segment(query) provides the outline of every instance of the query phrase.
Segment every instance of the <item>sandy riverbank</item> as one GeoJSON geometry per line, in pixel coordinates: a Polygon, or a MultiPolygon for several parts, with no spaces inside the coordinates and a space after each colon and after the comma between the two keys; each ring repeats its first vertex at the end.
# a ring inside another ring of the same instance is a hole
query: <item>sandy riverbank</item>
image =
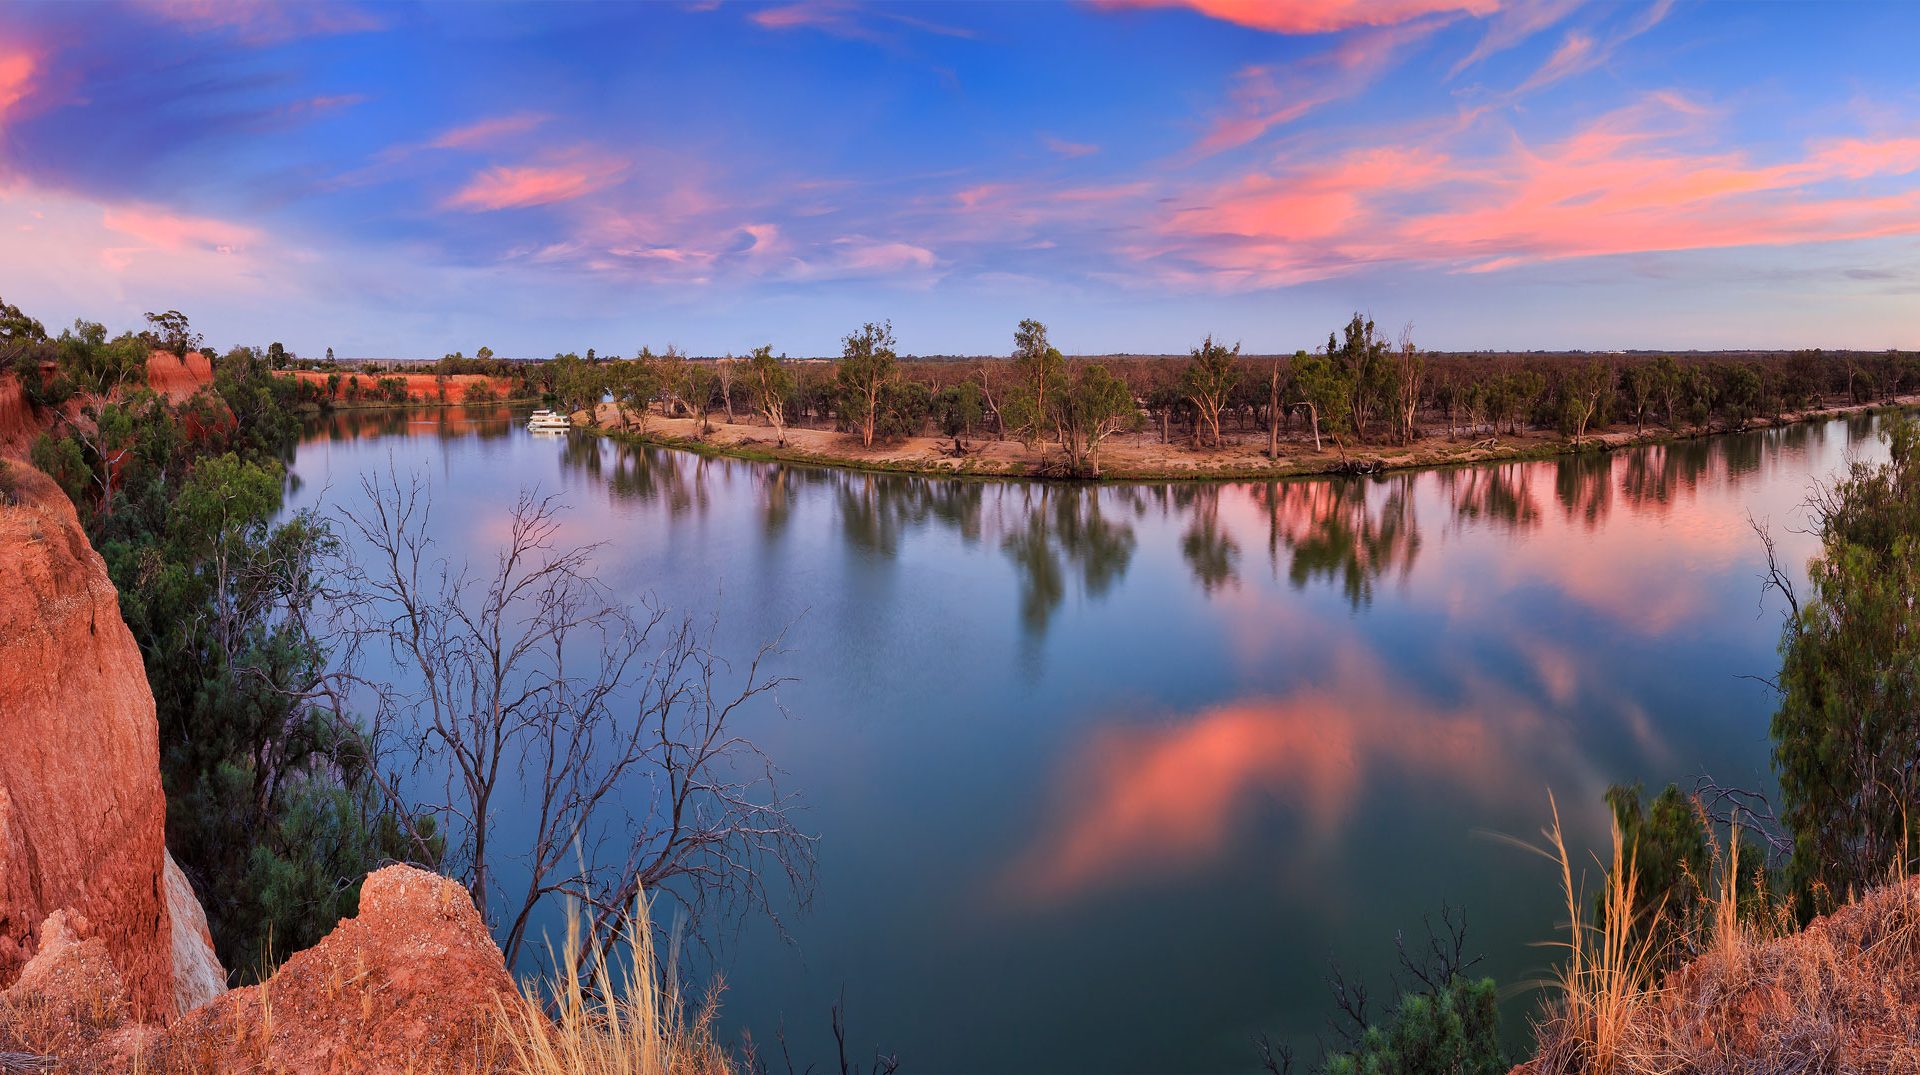
{"type": "MultiPolygon", "coordinates": [[[[1805,422],[1888,408],[1920,406],[1920,394],[1875,403],[1829,407],[1752,420],[1739,428],[1691,426],[1676,430],[1651,425],[1640,431],[1616,428],[1575,442],[1550,431],[1527,430],[1516,436],[1426,436],[1409,445],[1372,444],[1348,446],[1343,454],[1328,440],[1317,452],[1309,435],[1282,436],[1278,459],[1268,459],[1265,434],[1240,433],[1218,448],[1193,447],[1181,439],[1163,445],[1157,432],[1116,435],[1100,445],[1099,480],[1253,479],[1410,469],[1575,454],[1805,422]]],[[[910,437],[864,448],[856,437],[833,430],[788,428],[783,446],[770,426],[726,421],[715,415],[703,435],[699,419],[650,416],[644,424],[628,420],[613,403],[602,403],[596,410],[593,431],[633,441],[728,457],[932,475],[1032,478],[1049,476],[1047,466],[1062,459],[1058,446],[1038,445],[1030,449],[1016,440],[974,439],[965,455],[955,453],[950,438],[910,437]]],[[[576,428],[587,427],[587,412],[574,414],[576,428]]]]}

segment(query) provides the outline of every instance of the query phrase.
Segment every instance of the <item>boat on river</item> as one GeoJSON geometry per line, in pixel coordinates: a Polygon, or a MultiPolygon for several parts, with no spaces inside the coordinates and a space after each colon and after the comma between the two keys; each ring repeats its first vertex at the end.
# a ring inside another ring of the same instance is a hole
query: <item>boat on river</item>
{"type": "Polygon", "coordinates": [[[528,430],[534,432],[565,432],[571,428],[570,418],[565,414],[544,409],[534,411],[527,423],[528,430]]]}

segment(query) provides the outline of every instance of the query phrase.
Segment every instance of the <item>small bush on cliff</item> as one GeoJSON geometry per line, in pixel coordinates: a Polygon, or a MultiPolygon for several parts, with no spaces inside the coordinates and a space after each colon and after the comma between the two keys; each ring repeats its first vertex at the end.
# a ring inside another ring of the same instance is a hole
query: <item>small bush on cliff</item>
{"type": "MultiPolygon", "coordinates": [[[[1499,1075],[1509,1068],[1501,1040],[1497,987],[1491,978],[1470,978],[1467,972],[1481,960],[1467,957],[1465,915],[1443,906],[1438,924],[1428,918],[1426,948],[1414,952],[1398,937],[1400,969],[1395,980],[1404,987],[1397,1004],[1383,1023],[1369,1017],[1366,987],[1350,981],[1335,966],[1330,981],[1338,1014],[1329,1024],[1342,1043],[1327,1051],[1319,1070],[1328,1075],[1499,1075]]],[[[1272,1075],[1289,1075],[1295,1057],[1264,1037],[1257,1039],[1263,1065],[1272,1075]]]]}
{"type": "Polygon", "coordinates": [[[1385,1025],[1367,1028],[1357,1049],[1332,1055],[1325,1066],[1326,1075],[1499,1075],[1509,1069],[1499,1038],[1498,999],[1495,983],[1488,977],[1472,981],[1456,978],[1434,993],[1406,993],[1385,1025]]]}

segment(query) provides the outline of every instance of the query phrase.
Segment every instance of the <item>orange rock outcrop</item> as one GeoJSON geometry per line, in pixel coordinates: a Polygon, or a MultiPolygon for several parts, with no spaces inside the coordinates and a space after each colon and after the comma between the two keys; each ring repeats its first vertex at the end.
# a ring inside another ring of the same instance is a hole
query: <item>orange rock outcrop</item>
{"type": "Polygon", "coordinates": [[[210,359],[200,352],[189,352],[183,360],[170,352],[157,350],[150,354],[147,365],[147,378],[149,386],[158,393],[177,403],[191,396],[202,387],[212,383],[213,377],[210,359]]]}
{"type": "Polygon", "coordinates": [[[509,1058],[500,1036],[504,1005],[518,1002],[515,989],[489,933],[463,887],[425,871],[395,865],[366,877],[357,916],[344,920],[319,944],[292,957],[262,985],[233,990],[164,1028],[134,1019],[104,945],[88,934],[85,920],[58,911],[44,924],[40,952],[15,986],[0,995],[0,1050],[24,1049],[71,1075],[203,1075],[245,1071],[265,1075],[425,1075],[499,1072],[509,1058]]]}
{"type": "Polygon", "coordinates": [[[120,615],[117,594],[66,498],[48,478],[15,461],[8,466],[20,502],[0,507],[0,966],[0,987],[12,983],[38,947],[37,932],[47,916],[62,909],[83,917],[123,978],[134,1009],[159,1019],[174,1012],[172,923],[164,883],[164,800],[159,776],[156,716],[139,649],[120,615]]]}

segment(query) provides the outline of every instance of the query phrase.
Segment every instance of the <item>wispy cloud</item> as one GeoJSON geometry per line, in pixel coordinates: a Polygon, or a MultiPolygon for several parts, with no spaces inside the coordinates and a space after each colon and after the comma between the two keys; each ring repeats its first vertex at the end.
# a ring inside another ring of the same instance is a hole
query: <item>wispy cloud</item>
{"type": "Polygon", "coordinates": [[[1487,28],[1474,49],[1454,66],[1447,77],[1452,78],[1485,59],[1519,45],[1562,21],[1580,7],[1584,0],[1514,0],[1505,4],[1488,22],[1487,28]]]}
{"type": "Polygon", "coordinates": [[[532,207],[574,200],[608,187],[622,179],[630,168],[626,161],[608,157],[589,157],[564,163],[517,165],[497,165],[483,170],[444,202],[447,208],[476,212],[532,207]]]}
{"type": "Polygon", "coordinates": [[[1096,0],[1096,6],[1110,10],[1156,8],[1185,8],[1208,17],[1267,32],[1294,35],[1328,33],[1360,27],[1393,25],[1431,14],[1463,14],[1483,16],[1497,11],[1501,0],[1096,0]]]}
{"type": "Polygon", "coordinates": [[[486,118],[445,130],[428,141],[428,147],[443,149],[469,149],[491,145],[513,136],[531,131],[551,118],[541,112],[521,111],[504,115],[486,118]]]}
{"type": "Polygon", "coordinates": [[[1073,142],[1050,134],[1042,136],[1042,142],[1051,153],[1067,158],[1077,158],[1097,154],[1101,149],[1096,144],[1073,142]]]}
{"type": "Polygon", "coordinates": [[[1247,65],[1235,74],[1227,108],[1213,118],[1205,135],[1192,148],[1192,156],[1205,157],[1251,143],[1275,128],[1289,124],[1330,103],[1358,94],[1398,63],[1407,50],[1430,35],[1438,24],[1427,22],[1354,32],[1330,49],[1287,66],[1247,65]]]}
{"type": "Polygon", "coordinates": [[[1569,29],[1558,47],[1541,66],[1514,91],[1514,96],[1524,96],[1552,84],[1599,67],[1608,62],[1620,47],[1659,25],[1671,11],[1673,0],[1656,0],[1626,24],[1602,38],[1597,31],[1585,29],[1569,29]]]}
{"type": "Polygon", "coordinates": [[[839,0],[800,0],[800,2],[764,8],[749,16],[756,25],[768,30],[808,29],[844,38],[880,44],[890,44],[893,39],[888,29],[894,27],[957,38],[971,38],[975,36],[971,30],[927,21],[896,10],[879,7],[864,7],[839,0]]]}
{"type": "Polygon", "coordinates": [[[145,0],[142,6],[164,18],[198,31],[230,33],[250,45],[269,45],[301,37],[371,32],[383,29],[386,23],[371,11],[346,3],[281,3],[270,0],[145,0]]]}

